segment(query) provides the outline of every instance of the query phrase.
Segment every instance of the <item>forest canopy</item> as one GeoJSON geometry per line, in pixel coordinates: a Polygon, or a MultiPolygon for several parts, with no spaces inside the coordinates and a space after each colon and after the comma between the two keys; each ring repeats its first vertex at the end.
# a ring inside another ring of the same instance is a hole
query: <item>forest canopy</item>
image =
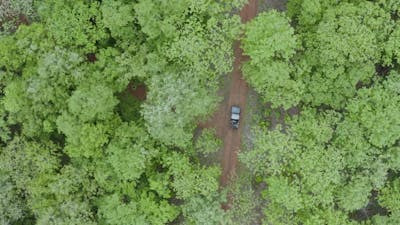
{"type": "Polygon", "coordinates": [[[270,102],[273,109],[264,108],[267,116],[279,111],[284,114],[278,125],[269,123],[268,116],[261,119],[260,123],[253,126],[253,150],[240,153],[240,159],[260,182],[267,184],[262,193],[265,200],[263,224],[319,224],[340,225],[349,224],[394,225],[400,223],[398,206],[400,202],[398,198],[400,164],[400,69],[397,52],[400,48],[398,37],[400,5],[397,1],[386,0],[364,1],[289,0],[286,12],[269,11],[259,14],[257,18],[247,25],[243,39],[245,53],[251,58],[244,68],[244,74],[249,83],[257,90],[264,102],[270,102]]]}
{"type": "Polygon", "coordinates": [[[207,116],[214,110],[219,99],[216,94],[221,77],[231,71],[233,57],[232,44],[240,32],[240,19],[231,12],[242,7],[243,1],[199,1],[187,0],[173,1],[149,0],[127,1],[123,0],[109,1],[84,0],[64,1],[45,0],[41,1],[7,0],[0,2],[0,185],[0,224],[72,225],[77,224],[153,225],[184,221],[190,224],[202,224],[207,218],[214,224],[220,224],[225,214],[219,207],[224,198],[219,192],[220,167],[216,165],[205,166],[200,164],[195,150],[199,146],[204,153],[215,151],[219,142],[209,135],[203,140],[209,143],[194,145],[192,134],[198,120],[207,116]],[[145,87],[145,100],[131,96],[130,90],[140,85],[145,87]]]}
{"type": "Polygon", "coordinates": [[[201,225],[241,225],[257,222],[267,225],[400,225],[400,0],[288,0],[285,12],[266,9],[250,22],[242,24],[238,15],[246,0],[111,0],[66,0],[0,0],[0,225],[151,225],[174,224],[201,225]],[[243,134],[251,141],[248,150],[243,146],[238,158],[247,172],[245,191],[237,184],[236,192],[227,194],[220,186],[221,167],[209,159],[216,156],[222,144],[214,129],[195,130],[198,123],[211,115],[221,100],[217,92],[232,70],[234,40],[240,40],[243,53],[249,59],[241,67],[244,77],[259,98],[260,115],[242,116],[243,120],[254,116],[256,123],[245,120],[243,134]],[[251,210],[262,211],[262,218],[245,219],[251,210]],[[229,200],[234,203],[232,211],[225,211],[222,207],[229,200]],[[258,198],[250,189],[257,186],[258,198]]]}

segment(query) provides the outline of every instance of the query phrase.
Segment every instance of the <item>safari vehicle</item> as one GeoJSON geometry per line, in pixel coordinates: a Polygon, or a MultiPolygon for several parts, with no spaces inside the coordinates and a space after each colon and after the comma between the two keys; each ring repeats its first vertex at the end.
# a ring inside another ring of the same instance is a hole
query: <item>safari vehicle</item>
{"type": "Polygon", "coordinates": [[[231,117],[230,121],[232,126],[232,128],[236,129],[240,128],[239,127],[240,112],[241,110],[239,106],[232,106],[231,109],[231,117]]]}

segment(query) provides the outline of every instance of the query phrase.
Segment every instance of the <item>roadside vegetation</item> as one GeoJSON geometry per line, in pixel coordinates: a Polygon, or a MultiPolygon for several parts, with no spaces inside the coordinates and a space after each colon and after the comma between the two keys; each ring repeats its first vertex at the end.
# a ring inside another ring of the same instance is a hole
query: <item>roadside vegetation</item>
{"type": "MultiPolygon", "coordinates": [[[[400,2],[388,0],[367,1],[347,1],[292,0],[287,5],[288,11],[283,13],[272,10],[260,14],[246,26],[243,41],[244,52],[252,58],[244,67],[244,76],[264,100],[280,111],[295,107],[299,113],[292,114],[288,113],[280,125],[272,127],[270,121],[263,121],[253,126],[253,150],[241,152],[240,159],[251,172],[255,181],[266,184],[262,191],[264,220],[263,224],[283,225],[314,224],[340,225],[353,224],[394,225],[400,224],[399,174],[400,168],[400,62],[399,54],[400,2]]],[[[275,111],[266,107],[267,114],[275,111]]]]}
{"type": "Polygon", "coordinates": [[[223,224],[225,213],[219,206],[226,200],[219,190],[220,167],[216,165],[204,166],[199,163],[198,152],[210,154],[216,151],[221,143],[214,136],[214,130],[205,131],[197,143],[192,142],[193,131],[198,121],[213,112],[219,100],[216,94],[220,78],[231,71],[233,56],[232,46],[240,31],[240,18],[231,12],[240,9],[243,1],[204,1],[184,0],[174,1],[146,0],[128,1],[124,0],[108,1],[84,0],[62,1],[45,0],[41,1],[0,0],[0,225],[92,225],[96,224],[119,225],[158,225],[171,223],[198,224],[223,224]],[[134,87],[144,85],[146,98],[132,96],[127,84],[134,87]]]}

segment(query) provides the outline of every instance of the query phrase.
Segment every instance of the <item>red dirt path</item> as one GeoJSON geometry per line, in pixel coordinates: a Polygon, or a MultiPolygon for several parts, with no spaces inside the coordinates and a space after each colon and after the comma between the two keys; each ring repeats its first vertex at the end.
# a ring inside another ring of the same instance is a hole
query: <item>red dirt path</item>
{"type": "MultiPolygon", "coordinates": [[[[232,129],[229,123],[230,111],[230,107],[233,105],[238,105],[242,109],[241,114],[241,118],[244,118],[247,94],[248,94],[248,86],[242,75],[241,69],[241,65],[243,62],[248,60],[248,57],[244,56],[239,41],[236,41],[234,45],[234,52],[235,58],[233,67],[234,67],[231,78],[231,83],[229,89],[229,96],[226,96],[224,101],[220,105],[218,110],[208,122],[199,125],[200,128],[211,127],[215,128],[218,136],[224,141],[224,147],[221,161],[222,167],[221,186],[226,186],[230,180],[230,179],[235,173],[238,153],[241,145],[241,139],[242,125],[236,130],[232,129]]],[[[244,23],[254,18],[257,12],[257,0],[249,0],[248,4],[241,10],[240,15],[243,23],[244,23]]],[[[223,207],[225,208],[229,208],[229,204],[223,207]]]]}
{"type": "Polygon", "coordinates": [[[142,101],[146,100],[147,94],[146,86],[143,84],[134,84],[131,82],[130,82],[127,88],[131,95],[137,99],[142,101]]]}

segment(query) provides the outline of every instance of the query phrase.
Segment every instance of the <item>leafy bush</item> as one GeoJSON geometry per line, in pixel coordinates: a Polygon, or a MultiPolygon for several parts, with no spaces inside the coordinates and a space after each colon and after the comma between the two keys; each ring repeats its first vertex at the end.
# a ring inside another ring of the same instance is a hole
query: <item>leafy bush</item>
{"type": "Polygon", "coordinates": [[[200,136],[196,141],[195,145],[195,149],[199,152],[205,155],[208,155],[217,152],[221,148],[223,143],[222,142],[217,136],[216,138],[216,133],[215,129],[209,128],[205,129],[203,129],[200,136]]]}

